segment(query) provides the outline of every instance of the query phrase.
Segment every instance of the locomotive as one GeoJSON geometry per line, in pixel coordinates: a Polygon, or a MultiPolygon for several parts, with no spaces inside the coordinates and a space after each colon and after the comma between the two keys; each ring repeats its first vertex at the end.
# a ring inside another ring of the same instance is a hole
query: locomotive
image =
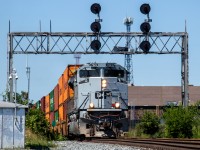
{"type": "Polygon", "coordinates": [[[128,131],[128,91],[127,74],[129,73],[125,68],[118,64],[114,63],[89,63],[84,65],[77,69],[73,76],[69,79],[68,83],[69,87],[73,89],[74,93],[74,97],[68,103],[67,113],[68,117],[68,138],[71,139],[78,137],[81,139],[95,137],[101,137],[116,138],[124,135],[124,133],[128,131]]]}

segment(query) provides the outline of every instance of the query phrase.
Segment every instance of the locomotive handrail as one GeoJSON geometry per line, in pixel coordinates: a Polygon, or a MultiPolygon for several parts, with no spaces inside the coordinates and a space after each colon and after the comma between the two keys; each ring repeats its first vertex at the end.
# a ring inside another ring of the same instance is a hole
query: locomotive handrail
{"type": "MultiPolygon", "coordinates": [[[[84,102],[86,106],[86,104],[89,99],[88,100],[89,96],[89,93],[88,93],[86,98],[84,100],[80,107],[77,109],[79,109],[83,106],[84,102]],[[86,100],[87,100],[87,101],[86,102],[86,100]]],[[[83,109],[85,107],[84,105],[83,109]]]]}
{"type": "Polygon", "coordinates": [[[119,97],[125,105],[127,108],[128,109],[129,108],[127,104],[126,104],[124,100],[120,95],[119,97]]]}

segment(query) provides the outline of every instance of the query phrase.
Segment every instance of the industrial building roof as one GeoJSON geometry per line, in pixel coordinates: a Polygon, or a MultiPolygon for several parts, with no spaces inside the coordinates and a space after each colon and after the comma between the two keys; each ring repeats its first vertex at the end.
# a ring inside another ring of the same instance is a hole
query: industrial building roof
{"type": "Polygon", "coordinates": [[[20,104],[8,102],[2,101],[0,101],[0,108],[16,108],[14,107],[21,108],[28,108],[28,106],[20,104]]]}

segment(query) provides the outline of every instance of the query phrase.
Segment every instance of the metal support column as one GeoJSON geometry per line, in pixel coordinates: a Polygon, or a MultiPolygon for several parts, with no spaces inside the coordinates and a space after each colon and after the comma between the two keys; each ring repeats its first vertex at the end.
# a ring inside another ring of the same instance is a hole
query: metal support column
{"type": "Polygon", "coordinates": [[[27,94],[28,106],[29,104],[30,99],[29,101],[30,97],[29,94],[30,96],[30,67],[27,66],[26,68],[27,70],[26,71],[28,82],[28,90],[27,94]]]}
{"type": "MultiPolygon", "coordinates": [[[[125,58],[124,67],[128,70],[130,74],[127,75],[127,80],[130,85],[131,83],[134,84],[133,81],[133,75],[132,60],[132,54],[125,54],[125,58]]],[[[126,25],[126,29],[127,33],[130,33],[131,29],[131,25],[133,24],[133,19],[130,17],[126,17],[124,20],[124,24],[126,25]]],[[[128,34],[126,37],[126,47],[127,47],[129,52],[130,52],[131,44],[131,40],[130,40],[131,38],[128,34]]]]}
{"type": "Polygon", "coordinates": [[[8,77],[7,77],[9,82],[9,86],[10,98],[9,97],[8,101],[13,102],[13,78],[9,78],[9,77],[12,73],[13,69],[13,38],[11,34],[9,37],[9,41],[8,45],[9,49],[8,47],[9,51],[9,58],[8,56],[9,60],[8,59],[9,63],[8,61],[9,65],[9,68],[8,77]]]}
{"type": "Polygon", "coordinates": [[[182,91],[181,91],[182,93],[182,103],[183,107],[187,107],[188,106],[189,98],[189,90],[188,88],[189,82],[188,78],[189,74],[188,59],[188,35],[186,32],[185,35],[183,38],[183,43],[182,41],[183,46],[182,50],[181,59],[182,64],[180,65],[182,65],[181,70],[181,83],[182,89],[181,87],[182,91]]]}

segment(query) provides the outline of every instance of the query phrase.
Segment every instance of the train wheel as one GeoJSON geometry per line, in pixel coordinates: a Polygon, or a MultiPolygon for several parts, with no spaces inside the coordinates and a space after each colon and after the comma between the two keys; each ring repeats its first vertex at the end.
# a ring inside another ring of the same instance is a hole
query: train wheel
{"type": "Polygon", "coordinates": [[[120,136],[120,131],[117,127],[116,129],[116,138],[119,138],[120,136]]]}
{"type": "Polygon", "coordinates": [[[69,133],[68,137],[66,137],[70,140],[75,140],[75,135],[69,133]]]}
{"type": "Polygon", "coordinates": [[[81,135],[79,135],[78,140],[80,141],[84,141],[85,139],[85,135],[83,134],[81,135]]]}

